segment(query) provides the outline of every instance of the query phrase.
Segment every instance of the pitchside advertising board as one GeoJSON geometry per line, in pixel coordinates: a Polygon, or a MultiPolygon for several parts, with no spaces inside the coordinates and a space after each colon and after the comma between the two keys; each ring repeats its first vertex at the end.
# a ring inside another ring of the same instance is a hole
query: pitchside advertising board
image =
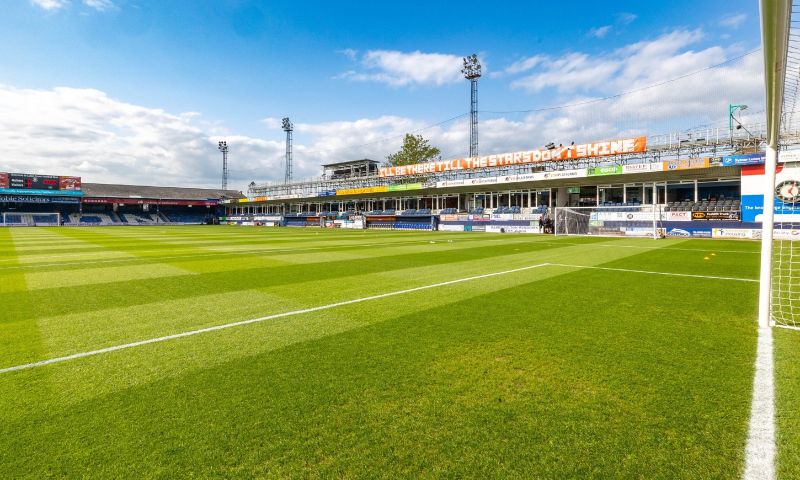
{"type": "Polygon", "coordinates": [[[0,172],[0,193],[8,194],[27,195],[52,195],[81,196],[81,177],[10,173],[0,172]]]}
{"type": "MultiPolygon", "coordinates": [[[[774,222],[779,223],[800,223],[800,164],[787,163],[778,165],[775,182],[776,187],[773,197],[775,204],[775,213],[774,222]]],[[[765,181],[764,166],[743,166],[741,187],[742,193],[741,205],[742,213],[742,221],[749,222],[762,222],[764,199],[763,193],[765,181]]]]}
{"type": "Polygon", "coordinates": [[[666,228],[666,234],[668,237],[691,238],[712,238],[713,233],[711,228],[666,228]]]}

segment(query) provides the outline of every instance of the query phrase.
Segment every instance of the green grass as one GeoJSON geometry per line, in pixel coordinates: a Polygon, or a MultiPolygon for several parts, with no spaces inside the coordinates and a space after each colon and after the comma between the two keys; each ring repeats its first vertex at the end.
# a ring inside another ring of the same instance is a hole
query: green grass
{"type": "MultiPolygon", "coordinates": [[[[740,478],[743,467],[755,355],[757,283],[554,266],[548,266],[371,300],[0,375],[0,478],[83,477],[181,478],[185,477],[452,478],[740,478]]],[[[532,265],[551,263],[756,279],[759,245],[747,242],[574,238],[534,236],[214,227],[109,227],[103,228],[0,229],[0,368],[196,329],[532,265]]],[[[779,332],[775,343],[788,364],[779,384],[780,471],[784,479],[799,475],[797,413],[798,383],[797,332],[779,332]]]]}

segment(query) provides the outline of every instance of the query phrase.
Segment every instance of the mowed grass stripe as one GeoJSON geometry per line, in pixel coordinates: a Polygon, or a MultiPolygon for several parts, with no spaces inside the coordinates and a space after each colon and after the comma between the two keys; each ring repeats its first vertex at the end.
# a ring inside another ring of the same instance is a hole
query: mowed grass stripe
{"type": "MultiPolygon", "coordinates": [[[[352,243],[326,246],[314,246],[317,244],[295,242],[294,247],[274,247],[268,242],[269,247],[263,247],[264,243],[259,243],[248,244],[246,250],[229,250],[205,251],[201,253],[192,252],[177,254],[171,250],[166,254],[162,248],[154,248],[138,251],[143,256],[135,256],[132,252],[115,258],[74,260],[72,256],[51,256],[41,257],[43,263],[33,263],[29,261],[23,265],[0,266],[0,275],[3,270],[28,269],[34,268],[44,270],[75,269],[113,263],[126,264],[136,263],[145,264],[165,260],[174,260],[179,261],[199,259],[212,259],[245,256],[256,257],[264,255],[291,254],[307,252],[331,252],[344,251],[350,249],[358,250],[363,249],[368,253],[377,248],[414,245],[423,245],[432,243],[430,238],[421,237],[417,239],[387,242],[352,243]]],[[[500,238],[488,238],[484,235],[480,234],[463,238],[438,238],[439,241],[446,241],[462,245],[466,243],[479,242],[487,244],[500,241],[500,238]]],[[[21,261],[27,257],[20,257],[21,261]]],[[[95,251],[93,255],[99,254],[95,251]]]]}
{"type": "MultiPolygon", "coordinates": [[[[116,306],[112,303],[95,311],[41,317],[38,322],[48,333],[49,357],[72,354],[79,351],[110,346],[116,344],[176,333],[194,328],[201,328],[258,316],[283,312],[289,309],[312,308],[321,304],[386,293],[388,285],[394,288],[413,288],[427,283],[444,282],[454,279],[453,269],[443,269],[436,265],[423,265],[419,267],[385,271],[380,269],[370,274],[358,273],[347,276],[330,276],[288,285],[279,283],[257,289],[255,284],[241,286],[235,291],[212,295],[208,292],[197,292],[194,296],[184,299],[159,295],[158,301],[137,306],[116,306]],[[322,292],[314,295],[297,295],[298,291],[322,292]]],[[[520,253],[501,259],[495,258],[489,263],[481,259],[462,262],[457,266],[462,275],[479,275],[505,269],[513,269],[536,261],[527,254],[520,253]]],[[[14,363],[14,358],[7,358],[0,353],[3,365],[14,363]]],[[[565,253],[563,257],[571,257],[575,254],[565,253]]]]}
{"type": "MultiPolygon", "coordinates": [[[[47,333],[50,357],[68,355],[97,348],[112,347],[121,343],[142,341],[160,335],[171,335],[195,328],[206,328],[255,316],[280,314],[293,309],[317,308],[321,301],[334,302],[347,301],[367,295],[380,295],[386,292],[384,285],[391,285],[395,288],[414,288],[419,286],[418,278],[425,278],[430,282],[447,282],[453,279],[451,271],[432,266],[378,273],[372,278],[362,275],[350,279],[342,278],[326,281],[308,282],[298,286],[307,291],[334,291],[334,295],[304,297],[298,298],[294,292],[280,287],[263,290],[263,295],[255,290],[232,294],[216,295],[211,299],[185,301],[173,300],[136,307],[114,308],[80,314],[46,318],[38,322],[47,333]],[[242,300],[246,301],[246,310],[241,308],[242,300]]],[[[591,249],[598,244],[578,248],[539,253],[538,260],[574,259],[581,254],[585,263],[596,263],[631,254],[630,250],[619,250],[614,258],[606,248],[592,253],[591,249]]],[[[531,260],[528,254],[493,259],[491,266],[481,261],[462,262],[458,268],[464,275],[482,275],[500,268],[514,269],[531,260]]]]}
{"type": "MultiPolygon", "coordinates": [[[[62,400],[66,402],[76,401],[86,396],[96,396],[113,389],[178,374],[183,371],[207,367],[228,360],[338,333],[372,323],[386,321],[402,313],[410,300],[421,307],[443,305],[504,288],[511,284],[519,284],[537,280],[557,273],[540,273],[534,270],[511,274],[502,282],[480,279],[475,281],[475,288],[442,287],[443,291],[433,295],[422,292],[382,299],[379,305],[350,305],[334,310],[325,310],[309,314],[278,318],[271,322],[253,324],[241,329],[219,331],[205,336],[176,340],[168,348],[151,350],[158,345],[148,345],[137,349],[105,355],[99,362],[90,357],[73,363],[52,365],[43,370],[50,372],[46,377],[46,383],[57,383],[64,394],[62,400]],[[83,380],[90,381],[95,386],[89,391],[79,386],[83,380]],[[216,350],[212,356],[200,356],[196,353],[210,348],[216,350]],[[248,329],[257,329],[261,334],[256,334],[248,329]]],[[[111,330],[125,330],[128,324],[138,325],[163,313],[157,308],[152,308],[149,319],[144,311],[142,316],[128,313],[119,317],[112,316],[113,312],[98,316],[96,326],[79,322],[80,316],[53,326],[64,328],[57,334],[51,333],[48,337],[52,342],[61,339],[71,339],[82,334],[95,334],[102,338],[106,324],[120,319],[120,326],[111,325],[111,330]]],[[[22,396],[16,396],[16,405],[5,413],[39,408],[22,396]]],[[[205,306],[210,312],[210,318],[218,323],[220,316],[229,312],[211,303],[205,306]]],[[[284,302],[288,307],[301,299],[284,294],[286,298],[275,294],[268,299],[275,303],[284,302]]],[[[30,378],[32,384],[38,380],[39,374],[23,371],[9,373],[5,376],[30,378]]],[[[356,285],[351,282],[351,290],[357,291],[356,285]]],[[[99,340],[95,337],[92,341],[96,345],[99,340]]],[[[4,381],[0,375],[0,386],[4,381]]]]}
{"type": "MultiPolygon", "coordinates": [[[[514,254],[487,260],[481,258],[459,262],[456,270],[452,267],[444,268],[436,264],[383,271],[325,278],[286,285],[278,284],[260,288],[251,285],[249,289],[217,294],[205,294],[188,298],[165,298],[161,295],[158,301],[134,306],[108,306],[92,311],[44,317],[39,319],[39,324],[47,333],[49,355],[45,358],[70,354],[200,328],[298,309],[311,308],[324,304],[385,293],[390,285],[392,289],[413,288],[425,283],[435,283],[453,280],[455,271],[461,275],[472,276],[504,270],[512,270],[522,265],[551,260],[573,259],[579,256],[585,263],[599,263],[634,253],[630,250],[593,249],[593,245],[554,250],[550,249],[533,253],[514,248],[514,254]],[[320,292],[312,295],[298,295],[297,291],[320,292]]],[[[14,358],[6,358],[0,353],[2,365],[14,364],[14,358]]]]}
{"type": "MultiPolygon", "coordinates": [[[[22,362],[48,355],[48,351],[43,342],[37,319],[33,317],[20,317],[13,315],[13,309],[8,305],[1,305],[0,310],[0,354],[3,358],[12,358],[22,362]]],[[[4,296],[13,302],[14,308],[24,311],[32,311],[34,307],[34,300],[27,288],[26,279],[22,273],[13,273],[0,277],[0,296],[4,296]]],[[[0,251],[9,252],[14,252],[15,248],[10,229],[6,228],[0,228],[0,251]]]]}
{"type": "MultiPolygon", "coordinates": [[[[656,478],[739,478],[751,389],[754,333],[747,305],[701,294],[696,288],[685,295],[672,279],[659,277],[650,282],[600,271],[579,271],[428,308],[409,300],[377,323],[127,388],[127,367],[110,358],[78,368],[68,364],[57,368],[69,382],[64,391],[96,388],[95,375],[121,370],[108,378],[119,390],[59,408],[71,395],[63,392],[39,399],[53,408],[0,409],[4,416],[20,415],[0,424],[0,471],[6,478],[48,473],[72,477],[88,470],[99,476],[206,476],[349,477],[369,474],[411,477],[619,478],[646,475],[656,478]],[[675,304],[690,313],[674,316],[675,304]],[[722,329],[718,316],[730,319],[722,329]],[[654,301],[653,291],[664,292],[654,301]]],[[[190,363],[211,362],[224,340],[215,344],[152,346],[168,355],[178,349],[190,363]]],[[[271,341],[268,325],[258,325],[243,338],[240,332],[228,331],[233,343],[271,341]]],[[[153,351],[124,355],[137,372],[152,359],[153,351]]],[[[752,285],[735,284],[728,291],[737,298],[747,297],[752,285]]],[[[24,374],[30,383],[40,382],[39,371],[24,374]]],[[[375,317],[374,310],[364,310],[349,316],[375,317]]],[[[14,407],[16,397],[9,394],[0,400],[14,407]]]]}
{"type": "MultiPolygon", "coordinates": [[[[36,268],[34,274],[33,267],[27,269],[30,288],[58,288],[64,286],[108,282],[135,278],[137,269],[139,277],[143,278],[206,272],[236,270],[242,268],[271,267],[284,265],[289,262],[314,263],[321,261],[342,260],[380,256],[381,249],[374,244],[363,244],[353,248],[358,252],[353,252],[348,256],[340,255],[349,247],[341,247],[335,250],[326,250],[324,253],[300,257],[303,252],[319,252],[316,248],[267,251],[271,255],[267,256],[260,252],[245,256],[238,255],[222,257],[225,261],[208,262],[209,257],[219,260],[215,254],[164,255],[159,257],[148,257],[144,259],[122,259],[118,262],[111,259],[81,263],[49,264],[36,268]]],[[[462,241],[447,239],[448,245],[442,245],[438,248],[456,249],[470,247],[471,242],[478,242],[488,246],[492,239],[473,238],[462,241]]],[[[396,254],[413,251],[415,245],[429,245],[431,240],[410,242],[397,242],[389,246],[395,249],[396,254]]],[[[5,271],[19,269],[0,267],[0,280],[5,271]]]]}
{"type": "Polygon", "coordinates": [[[800,400],[800,334],[796,331],[777,328],[773,330],[774,350],[776,398],[776,422],[778,446],[777,453],[777,471],[779,479],[800,478],[800,410],[797,405],[800,400]]]}
{"type": "Polygon", "coordinates": [[[542,250],[556,246],[543,246],[531,241],[530,243],[496,245],[492,248],[481,247],[445,250],[436,252],[425,251],[394,256],[392,249],[372,251],[373,258],[332,261],[304,264],[275,267],[240,269],[236,271],[204,273],[184,276],[114,282],[98,285],[47,288],[31,292],[35,307],[31,310],[16,308],[9,294],[0,294],[0,304],[9,305],[10,315],[16,318],[37,318],[73,312],[85,312],[113,306],[127,306],[150,303],[168,298],[200,297],[210,293],[219,293],[278,285],[285,285],[317,279],[332,278],[433,264],[442,265],[477,259],[500,257],[504,255],[542,250]],[[390,255],[379,256],[382,252],[390,255]]]}
{"type": "MultiPolygon", "coordinates": [[[[274,248],[280,245],[295,247],[305,241],[310,246],[320,247],[329,242],[322,241],[327,237],[334,246],[340,246],[350,242],[361,243],[368,239],[391,243],[393,238],[402,238],[407,241],[411,237],[422,241],[426,236],[417,234],[400,237],[376,237],[372,232],[360,234],[354,237],[334,238],[327,232],[321,237],[318,232],[305,231],[303,236],[294,236],[289,238],[277,237],[273,234],[254,236],[243,242],[238,236],[239,232],[228,229],[231,227],[201,227],[205,228],[226,228],[229,241],[220,240],[217,244],[211,245],[216,253],[218,247],[222,247],[231,251],[236,251],[237,244],[249,249],[249,245],[261,245],[268,243],[274,248]]],[[[121,230],[111,227],[103,229],[95,229],[87,231],[82,229],[50,229],[56,232],[60,231],[67,232],[72,236],[77,235],[91,240],[100,241],[108,245],[117,244],[127,249],[134,249],[146,252],[150,251],[163,253],[167,245],[172,245],[170,240],[171,234],[167,233],[157,236],[150,235],[141,237],[127,236],[123,238],[118,238],[105,232],[112,230],[121,230]],[[148,243],[147,239],[155,241],[159,244],[154,249],[152,242],[148,243]]],[[[192,243],[201,243],[208,245],[201,235],[197,235],[192,243]]],[[[48,249],[42,249],[41,254],[51,250],[52,246],[48,249]]],[[[170,227],[176,229],[185,229],[191,227],[170,227]]],[[[51,254],[50,258],[58,258],[51,254]]]]}
{"type": "Polygon", "coordinates": [[[29,369],[97,355],[179,339],[201,334],[215,332],[232,328],[246,326],[280,318],[307,314],[364,302],[369,302],[386,298],[472,281],[480,279],[516,273],[546,266],[546,264],[537,264],[504,271],[488,273],[472,277],[465,277],[440,283],[424,285],[403,290],[396,290],[384,293],[291,311],[274,314],[236,322],[221,324],[196,330],[191,330],[160,337],[151,338],[131,343],[115,345],[97,350],[85,351],[62,357],[53,357],[37,362],[13,366],[0,369],[0,374],[29,369]]]}

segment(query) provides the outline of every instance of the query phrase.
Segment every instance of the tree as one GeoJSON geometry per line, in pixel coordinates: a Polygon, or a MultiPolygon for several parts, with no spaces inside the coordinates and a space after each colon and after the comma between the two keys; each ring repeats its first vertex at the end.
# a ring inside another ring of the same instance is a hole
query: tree
{"type": "Polygon", "coordinates": [[[440,154],[440,149],[429,144],[429,140],[425,139],[420,135],[406,134],[402,146],[398,152],[387,156],[387,165],[394,166],[413,164],[431,161],[437,158],[440,154]]]}

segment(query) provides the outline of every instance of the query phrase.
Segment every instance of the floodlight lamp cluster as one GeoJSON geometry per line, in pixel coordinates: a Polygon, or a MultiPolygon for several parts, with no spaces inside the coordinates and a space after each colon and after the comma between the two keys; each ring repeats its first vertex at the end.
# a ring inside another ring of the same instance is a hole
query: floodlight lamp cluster
{"type": "Polygon", "coordinates": [[[290,121],[289,117],[284,117],[282,120],[282,128],[283,130],[288,132],[293,130],[293,125],[290,121]]]}
{"type": "Polygon", "coordinates": [[[478,58],[476,54],[471,55],[463,58],[463,66],[461,71],[465,78],[470,80],[481,77],[481,66],[479,62],[478,58]]]}
{"type": "Polygon", "coordinates": [[[226,141],[219,141],[218,144],[218,149],[221,151],[225,152],[228,150],[228,146],[226,141]]]}

